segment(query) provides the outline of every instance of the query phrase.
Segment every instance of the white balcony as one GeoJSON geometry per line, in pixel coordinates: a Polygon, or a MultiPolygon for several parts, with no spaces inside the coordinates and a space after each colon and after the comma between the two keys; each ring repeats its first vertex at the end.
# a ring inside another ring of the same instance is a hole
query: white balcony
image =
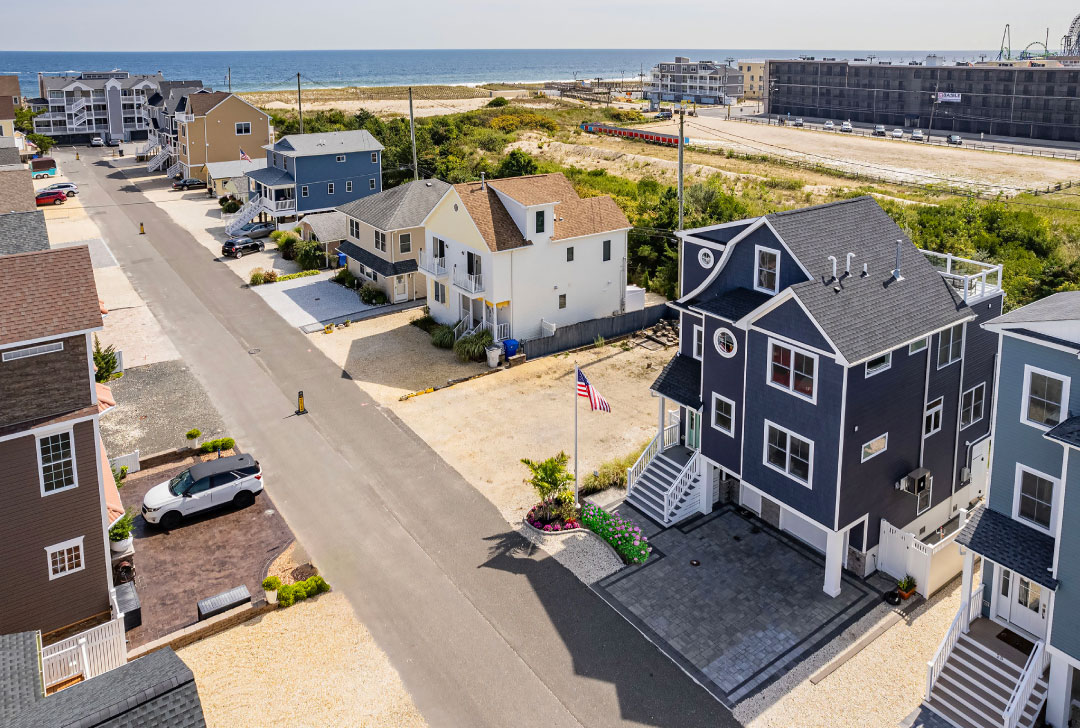
{"type": "Polygon", "coordinates": [[[289,214],[293,213],[296,209],[296,198],[291,198],[272,200],[263,196],[261,205],[268,213],[276,215],[289,214]]]}
{"type": "Polygon", "coordinates": [[[453,278],[453,284],[455,288],[459,289],[467,294],[477,294],[484,291],[484,287],[482,274],[469,274],[455,270],[453,278]]]}
{"type": "Polygon", "coordinates": [[[961,297],[965,303],[970,304],[984,297],[1002,292],[1002,266],[922,249],[924,255],[961,297]]]}
{"type": "Polygon", "coordinates": [[[184,113],[179,113],[175,114],[175,119],[180,122],[194,122],[194,115],[188,111],[184,113]]]}
{"type": "Polygon", "coordinates": [[[53,644],[41,648],[41,659],[44,684],[47,691],[90,679],[125,664],[127,660],[127,650],[122,615],[105,623],[53,644]]]}
{"type": "Polygon", "coordinates": [[[445,261],[445,257],[437,257],[425,250],[421,254],[418,259],[418,266],[421,271],[430,276],[438,278],[446,276],[447,272],[445,261]]]}

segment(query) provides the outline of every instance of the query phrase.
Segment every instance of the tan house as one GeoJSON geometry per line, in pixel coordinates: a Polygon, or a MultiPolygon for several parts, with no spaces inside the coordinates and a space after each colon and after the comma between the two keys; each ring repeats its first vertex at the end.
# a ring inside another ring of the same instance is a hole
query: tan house
{"type": "Polygon", "coordinates": [[[744,89],[743,98],[748,99],[760,100],[766,97],[768,88],[767,71],[768,64],[763,61],[739,61],[738,68],[744,75],[744,89]]]}
{"type": "Polygon", "coordinates": [[[0,75],[0,97],[6,97],[10,99],[14,107],[20,107],[23,102],[18,75],[6,74],[8,75],[0,75]]]}
{"type": "Polygon", "coordinates": [[[425,276],[418,271],[418,257],[425,240],[425,224],[430,214],[450,190],[452,185],[436,179],[414,181],[340,206],[336,209],[345,214],[347,226],[346,236],[337,249],[346,255],[348,268],[354,275],[372,282],[385,292],[389,302],[394,303],[426,297],[427,284],[425,276]]]}
{"type": "Polygon", "coordinates": [[[207,163],[241,160],[241,153],[251,156],[273,141],[273,132],[269,115],[237,96],[226,92],[194,93],[188,96],[185,110],[175,116],[179,126],[177,142],[177,172],[185,177],[192,177],[207,180],[207,163]]]}
{"type": "Polygon", "coordinates": [[[4,95],[0,95],[0,136],[14,138],[15,134],[15,107],[11,99],[4,95]]]}

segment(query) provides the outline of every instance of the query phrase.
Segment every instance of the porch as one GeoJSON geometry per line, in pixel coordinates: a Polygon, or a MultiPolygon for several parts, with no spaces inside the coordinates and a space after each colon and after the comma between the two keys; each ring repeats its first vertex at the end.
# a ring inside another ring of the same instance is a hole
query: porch
{"type": "Polygon", "coordinates": [[[497,303],[487,301],[482,298],[474,298],[461,294],[459,300],[459,322],[454,328],[455,339],[485,330],[491,332],[494,342],[503,341],[512,337],[511,320],[511,305],[509,301],[497,303]]]}
{"type": "Polygon", "coordinates": [[[46,693],[50,694],[124,665],[127,661],[127,648],[122,614],[99,625],[41,648],[41,660],[43,683],[46,693]]]}

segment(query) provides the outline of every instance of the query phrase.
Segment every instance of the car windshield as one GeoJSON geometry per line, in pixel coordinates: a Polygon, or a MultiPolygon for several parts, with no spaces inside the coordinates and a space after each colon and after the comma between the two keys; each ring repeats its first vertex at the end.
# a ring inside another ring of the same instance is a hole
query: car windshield
{"type": "Polygon", "coordinates": [[[192,479],[189,469],[176,476],[169,481],[169,492],[174,496],[179,496],[191,485],[192,479]]]}

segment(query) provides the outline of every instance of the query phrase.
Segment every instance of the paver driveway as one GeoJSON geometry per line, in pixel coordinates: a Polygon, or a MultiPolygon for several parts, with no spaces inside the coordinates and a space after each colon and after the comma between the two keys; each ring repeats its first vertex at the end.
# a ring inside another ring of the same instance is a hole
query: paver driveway
{"type": "MultiPolygon", "coordinates": [[[[861,580],[845,573],[840,596],[832,599],[822,592],[824,557],[799,541],[730,505],[649,536],[654,551],[646,565],[628,568],[598,582],[593,588],[680,666],[729,707],[761,689],[802,661],[877,605],[888,582],[883,579],[861,580]]],[[[643,525],[648,519],[624,503],[619,512],[643,525]]]]}

